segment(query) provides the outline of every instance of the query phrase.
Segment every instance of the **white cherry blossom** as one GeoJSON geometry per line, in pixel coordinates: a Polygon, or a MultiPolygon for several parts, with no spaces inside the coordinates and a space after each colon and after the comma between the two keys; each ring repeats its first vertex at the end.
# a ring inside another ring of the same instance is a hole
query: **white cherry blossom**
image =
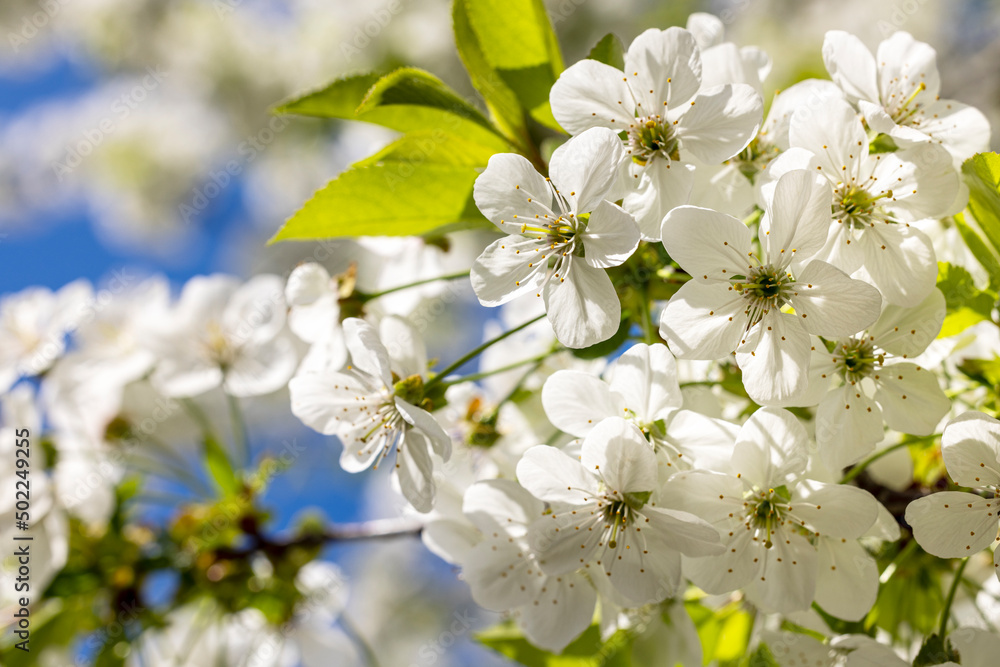
{"type": "Polygon", "coordinates": [[[423,378],[427,371],[427,363],[422,341],[410,325],[400,318],[388,317],[382,320],[379,332],[372,325],[358,318],[348,318],[343,324],[352,362],[345,372],[309,372],[298,375],[289,382],[292,412],[308,426],[323,434],[339,436],[344,447],[340,460],[341,467],[348,472],[359,472],[379,463],[392,451],[396,456],[394,472],[403,496],[418,511],[427,512],[432,508],[435,492],[433,453],[445,460],[450,457],[451,440],[432,415],[426,410],[411,402],[422,400],[423,378]]]}
{"type": "Polygon", "coordinates": [[[628,133],[625,142],[633,162],[628,165],[632,191],[624,198],[623,206],[637,218],[644,239],[659,240],[661,218],[672,208],[688,202],[692,186],[692,158],[707,164],[717,164],[739,153],[749,142],[761,123],[763,103],[756,91],[748,84],[724,84],[703,89],[703,61],[693,34],[675,26],[666,30],[649,29],[636,38],[625,53],[625,72],[594,60],[585,59],[567,68],[552,87],[550,97],[551,111],[561,126],[574,135],[598,126],[628,133]]]}
{"type": "Polygon", "coordinates": [[[959,192],[959,178],[946,151],[936,144],[925,143],[891,153],[870,153],[867,133],[856,113],[845,100],[830,99],[819,107],[798,110],[791,118],[789,130],[790,149],[769,163],[768,177],[772,182],[761,186],[766,191],[783,174],[792,169],[807,169],[827,179],[832,187],[832,213],[828,213],[827,241],[816,256],[851,274],[862,268],[889,303],[913,307],[925,298],[935,284],[937,269],[934,249],[929,238],[910,223],[925,218],[939,217],[949,211],[959,192]]]}
{"type": "Polygon", "coordinates": [[[671,211],[663,222],[663,243],[669,254],[691,277],[671,299],[660,315],[660,333],[678,358],[721,359],[735,351],[746,389],[752,399],[763,404],[784,402],[805,392],[811,348],[810,334],[834,336],[855,334],[876,320],[882,302],[877,290],[864,282],[853,279],[824,261],[813,260],[803,264],[824,242],[829,212],[829,186],[816,176],[799,170],[783,175],[767,203],[759,232],[761,252],[754,252],[751,231],[739,220],[711,210],[686,206],[671,211]]]}
{"type": "Polygon", "coordinates": [[[665,345],[635,344],[616,360],[605,381],[585,372],[573,370],[559,370],[547,379],[542,391],[542,402],[549,420],[558,428],[576,437],[585,437],[606,417],[622,417],[637,425],[648,438],[655,451],[662,474],[695,466],[710,466],[715,462],[729,459],[737,430],[736,426],[723,420],[709,417],[691,409],[681,409],[683,400],[677,378],[675,360],[665,345]]]}
{"type": "Polygon", "coordinates": [[[936,52],[930,45],[916,40],[907,32],[899,31],[880,43],[876,55],[872,54],[856,36],[837,30],[827,32],[823,46],[824,61],[833,81],[843,89],[849,101],[857,107],[873,131],[889,135],[901,147],[927,142],[939,143],[951,154],[957,166],[976,153],[988,150],[990,139],[990,123],[978,109],[962,103],[940,97],[941,82],[936,63],[936,52]]]}
{"type": "MultiPolygon", "coordinates": [[[[685,559],[685,574],[707,593],[719,594],[745,587],[767,608],[784,614],[808,608],[818,594],[817,580],[858,559],[872,559],[856,543],[877,521],[879,503],[868,493],[855,487],[815,482],[805,477],[810,444],[803,427],[788,411],[765,407],[755,412],[741,429],[730,464],[730,472],[693,471],[679,472],[667,479],[661,494],[663,501],[705,519],[719,530],[726,548],[724,554],[700,559],[685,559]],[[853,548],[843,553],[829,549],[839,540],[841,544],[855,543],[853,548]],[[837,538],[832,542],[817,550],[818,540],[825,536],[837,538]]],[[[857,567],[843,573],[850,586],[831,587],[823,592],[833,598],[856,596],[860,586],[873,583],[862,576],[851,577],[857,567]]]]}
{"type": "Polygon", "coordinates": [[[302,368],[339,370],[346,362],[347,352],[340,320],[340,287],[337,282],[322,265],[314,262],[307,262],[296,267],[289,276],[285,289],[285,298],[289,306],[288,317],[289,329],[302,340],[310,344],[310,350],[302,362],[302,368]]]}
{"type": "MultiPolygon", "coordinates": [[[[1000,541],[998,534],[998,511],[1000,507],[1000,422],[982,413],[969,411],[952,420],[944,429],[941,446],[942,456],[949,475],[959,485],[980,490],[980,493],[949,491],[934,493],[911,502],[906,510],[905,519],[912,529],[914,537],[926,552],[942,558],[958,558],[973,555],[1000,541]]],[[[994,552],[994,565],[1000,580],[1000,548],[994,552]]]]}
{"type": "Polygon", "coordinates": [[[829,342],[830,348],[818,345],[812,361],[811,380],[823,394],[816,413],[816,440],[825,463],[833,470],[838,470],[871,453],[884,436],[883,422],[891,429],[919,436],[930,435],[950,408],[950,402],[942,389],[935,373],[907,360],[921,354],[939,333],[945,314],[945,298],[936,287],[921,304],[914,308],[888,306],[873,327],[854,336],[829,342]]]}
{"type": "Polygon", "coordinates": [[[37,375],[49,369],[52,365],[65,351],[65,335],[74,329],[85,316],[92,301],[92,288],[84,281],[76,281],[65,286],[55,293],[44,287],[33,287],[4,297],[0,302],[0,393],[6,392],[20,377],[37,375]]]}
{"type": "Polygon", "coordinates": [[[219,274],[192,278],[186,285],[166,327],[155,343],[160,360],[152,376],[153,381],[164,394],[174,397],[196,396],[221,385],[232,396],[250,396],[271,393],[283,387],[294,372],[298,357],[291,339],[285,330],[286,310],[282,280],[276,275],[261,274],[242,284],[235,278],[219,274]]]}
{"type": "Polygon", "coordinates": [[[558,653],[591,624],[597,595],[593,587],[582,574],[571,572],[550,575],[543,572],[531,548],[529,526],[543,514],[544,504],[513,481],[500,479],[480,482],[471,486],[465,495],[463,509],[466,516],[481,532],[481,541],[466,554],[462,561],[463,572],[476,602],[487,609],[513,612],[526,636],[536,645],[558,653]]]}
{"type": "Polygon", "coordinates": [[[569,347],[582,348],[610,338],[619,328],[621,305],[606,269],[623,263],[638,246],[639,232],[633,217],[611,202],[624,152],[615,132],[597,128],[572,138],[552,155],[549,171],[551,179],[543,178],[525,158],[515,154],[496,154],[490,158],[487,168],[475,182],[474,195],[477,206],[506,236],[489,245],[474,263],[471,274],[472,286],[482,305],[498,306],[527,293],[544,299],[547,314],[559,341],[569,347]]]}
{"type": "Polygon", "coordinates": [[[715,530],[691,514],[662,505],[650,496],[658,486],[656,459],[652,449],[637,427],[620,418],[606,418],[584,438],[580,461],[546,444],[528,449],[517,468],[518,480],[530,493],[549,504],[553,512],[540,518],[529,529],[529,538],[542,571],[550,575],[561,575],[582,569],[594,579],[607,581],[615,592],[634,606],[662,600],[679,593],[681,580],[681,553],[697,558],[722,552],[715,530]]]}

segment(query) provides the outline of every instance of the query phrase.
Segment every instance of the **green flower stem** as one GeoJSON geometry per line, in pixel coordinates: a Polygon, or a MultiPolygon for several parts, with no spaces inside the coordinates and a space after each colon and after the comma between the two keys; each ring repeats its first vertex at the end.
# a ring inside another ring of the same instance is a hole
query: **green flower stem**
{"type": "Polygon", "coordinates": [[[439,383],[446,377],[493,345],[499,342],[545,317],[545,314],[542,314],[482,344],[461,357],[441,371],[425,385],[425,390],[439,383]]]}
{"type": "Polygon", "coordinates": [[[226,393],[227,401],[235,440],[240,449],[244,467],[249,467],[252,459],[249,441],[241,408],[238,397],[226,393]]]}
{"type": "Polygon", "coordinates": [[[954,576],[942,613],[939,629],[939,636],[943,641],[947,634],[947,626],[950,616],[950,611],[965,569],[969,561],[969,557],[965,557],[961,562],[954,576]]]}
{"type": "Polygon", "coordinates": [[[853,480],[871,464],[892,452],[906,446],[930,442],[940,437],[940,433],[916,438],[906,439],[887,448],[877,451],[851,468],[840,480],[839,484],[845,484],[853,480]]]}
{"type": "Polygon", "coordinates": [[[554,351],[541,355],[510,364],[493,370],[470,374],[451,381],[441,383],[442,387],[447,387],[465,382],[469,382],[476,381],[521,367],[528,364],[537,364],[543,361],[553,354],[554,351]]]}
{"type": "Polygon", "coordinates": [[[453,280],[469,277],[470,271],[466,270],[461,272],[430,278],[424,279],[372,293],[355,292],[355,294],[363,303],[385,295],[438,281],[453,280]]]}

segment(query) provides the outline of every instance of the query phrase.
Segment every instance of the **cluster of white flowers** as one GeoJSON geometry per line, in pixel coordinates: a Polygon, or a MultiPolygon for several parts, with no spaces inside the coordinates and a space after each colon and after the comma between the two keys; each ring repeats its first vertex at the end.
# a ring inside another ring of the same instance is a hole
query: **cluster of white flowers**
{"type": "MultiPolygon", "coordinates": [[[[904,516],[920,546],[944,558],[971,556],[1000,540],[1000,422],[948,400],[938,368],[959,344],[948,339],[929,352],[946,318],[934,245],[920,227],[966,207],[959,164],[988,145],[989,126],[978,110],[940,98],[934,50],[901,32],[882,42],[875,57],[850,34],[829,32],[822,52],[832,81],[805,81],[777,94],[765,121],[761,92],[770,64],[764,53],[722,41],[722,24],[712,16],[694,15],[688,29],[646,30],[626,50],[623,70],[589,59],[566,68],[550,92],[553,115],[572,136],[551,156],[547,177],[522,155],[495,154],[474,185],[475,204],[503,234],[469,263],[472,288],[483,306],[499,306],[509,333],[487,340],[476,377],[460,377],[461,362],[436,372],[412,315],[415,291],[393,308],[385,285],[356,292],[357,267],[337,276],[317,262],[301,263],[288,278],[261,274],[243,283],[222,275],[191,279],[175,301],[163,281],[145,281],[105,305],[87,286],[24,292],[0,303],[0,389],[8,390],[22,377],[41,376],[41,394],[67,474],[52,473],[56,489],[43,526],[52,534],[65,533],[63,510],[81,511],[61,486],[107,463],[109,424],[127,421],[135,402],[186,401],[220,391],[234,399],[288,391],[292,414],[312,429],[340,439],[342,469],[353,474],[389,461],[394,484],[422,525],[429,550],[460,568],[478,605],[514,617],[531,643],[559,652],[599,618],[605,636],[630,625],[635,609],[683,596],[689,582],[710,596],[741,592],[764,613],[806,614],[815,606],[844,621],[860,621],[874,605],[880,584],[874,548],[901,535],[897,519],[869,491],[840,482],[844,471],[902,433],[930,437],[953,410],[942,440],[943,460],[953,481],[973,491],[931,493],[911,503],[904,516]],[[611,363],[573,353],[609,340],[620,330],[627,275],[617,272],[642,247],[670,258],[651,279],[678,287],[647,314],[647,331],[611,363]],[[883,134],[893,145],[870,145],[883,134]]],[[[883,646],[850,635],[822,644],[808,637],[775,635],[775,657],[783,664],[891,664],[883,646]]],[[[182,610],[171,629],[144,638],[139,651],[154,665],[172,660],[173,634],[203,623],[197,610],[182,610]]],[[[207,635],[205,654],[256,652],[266,633],[245,642],[241,634],[260,618],[207,635]]],[[[335,642],[305,625],[293,628],[304,665],[335,642]]],[[[6,415],[34,402],[22,383],[4,396],[4,427],[40,418],[6,415]]],[[[64,541],[51,537],[52,570],[66,560],[64,541]]],[[[154,428],[159,449],[170,450],[168,429],[154,428]]],[[[410,246],[373,267],[408,261],[410,246]]],[[[98,521],[108,502],[81,515],[98,521]]]]}

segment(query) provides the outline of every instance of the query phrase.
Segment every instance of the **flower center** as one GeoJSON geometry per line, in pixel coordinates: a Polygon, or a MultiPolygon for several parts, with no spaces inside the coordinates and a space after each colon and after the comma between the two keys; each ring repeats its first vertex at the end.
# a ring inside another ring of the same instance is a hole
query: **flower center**
{"type": "Polygon", "coordinates": [[[790,495],[786,487],[780,487],[776,489],[756,490],[748,493],[745,499],[746,514],[745,523],[748,529],[754,530],[758,536],[763,536],[765,549],[773,546],[772,536],[785,522],[784,515],[790,508],[787,504],[790,500],[790,495]]]}
{"type": "Polygon", "coordinates": [[[875,197],[870,192],[856,185],[845,187],[837,188],[835,192],[837,198],[834,207],[834,217],[847,222],[853,229],[861,229],[873,226],[876,221],[885,221],[888,217],[877,207],[877,202],[884,198],[890,198],[894,195],[891,190],[875,197]]]}
{"type": "Polygon", "coordinates": [[[630,126],[628,132],[628,150],[633,159],[637,164],[644,165],[658,154],[669,160],[679,160],[679,142],[670,125],[666,124],[659,115],[638,118],[630,126]]]}
{"type": "Polygon", "coordinates": [[[890,99],[886,105],[887,110],[893,121],[900,125],[919,125],[919,119],[912,117],[924,106],[915,100],[926,88],[925,82],[921,81],[907,98],[903,99],[904,92],[897,92],[890,94],[890,99]]]}
{"type": "Polygon", "coordinates": [[[769,163],[780,153],[780,149],[775,146],[761,142],[759,137],[755,137],[747,147],[735,157],[727,161],[735,166],[744,177],[752,184],[758,174],[764,171],[769,163]]]}
{"type": "Polygon", "coordinates": [[[605,496],[605,501],[600,510],[604,522],[608,548],[615,549],[618,545],[617,539],[619,528],[623,531],[634,521],[639,510],[648,502],[651,492],[640,492],[638,493],[627,493],[623,495],[616,494],[605,496]]]}
{"type": "Polygon", "coordinates": [[[872,374],[876,367],[881,365],[883,361],[883,354],[876,355],[873,344],[869,340],[852,338],[839,343],[835,347],[833,352],[836,368],[848,382],[855,382],[872,374]]]}
{"type": "Polygon", "coordinates": [[[786,302],[786,295],[793,281],[791,275],[769,264],[752,269],[745,278],[733,283],[734,288],[740,292],[747,303],[748,329],[760,321],[771,309],[780,309],[786,302]]]}

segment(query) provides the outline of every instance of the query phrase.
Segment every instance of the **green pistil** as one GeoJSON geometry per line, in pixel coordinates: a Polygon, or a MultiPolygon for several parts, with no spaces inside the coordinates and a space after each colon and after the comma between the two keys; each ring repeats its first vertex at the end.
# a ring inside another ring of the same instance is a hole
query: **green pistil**
{"type": "Polygon", "coordinates": [[[637,119],[634,125],[629,129],[629,147],[633,160],[637,163],[643,165],[658,154],[666,157],[671,160],[679,160],[679,143],[671,128],[660,119],[651,117],[644,119],[637,119]]]}
{"type": "Polygon", "coordinates": [[[872,374],[876,367],[882,365],[883,355],[875,355],[873,346],[868,340],[860,339],[851,339],[837,345],[834,349],[834,356],[837,368],[848,382],[855,382],[872,374]]]}

